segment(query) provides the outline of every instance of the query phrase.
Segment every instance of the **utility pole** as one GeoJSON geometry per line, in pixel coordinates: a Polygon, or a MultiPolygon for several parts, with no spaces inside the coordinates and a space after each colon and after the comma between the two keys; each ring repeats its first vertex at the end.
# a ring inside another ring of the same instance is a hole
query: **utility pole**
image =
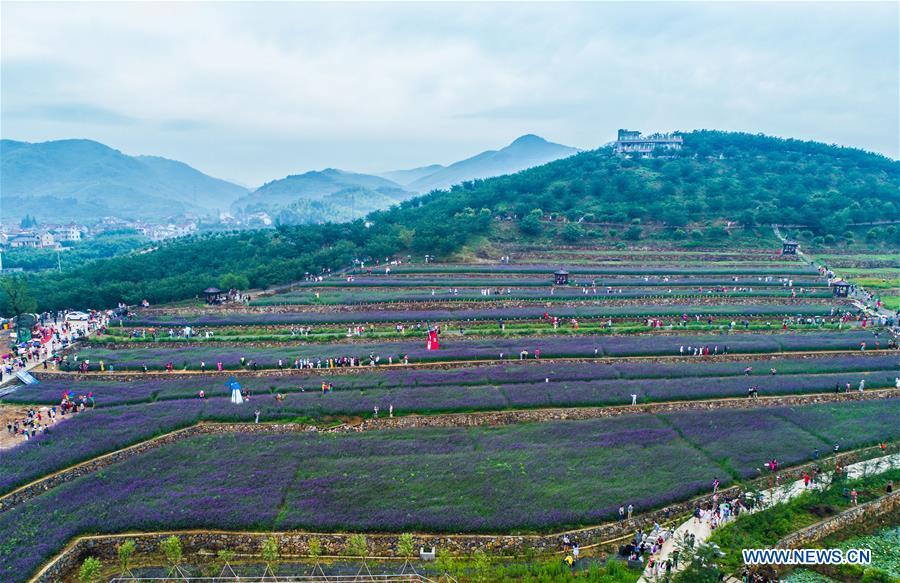
{"type": "Polygon", "coordinates": [[[62,273],[61,272],[61,266],[60,253],[58,249],[57,250],[57,254],[58,268],[58,272],[62,273]]]}

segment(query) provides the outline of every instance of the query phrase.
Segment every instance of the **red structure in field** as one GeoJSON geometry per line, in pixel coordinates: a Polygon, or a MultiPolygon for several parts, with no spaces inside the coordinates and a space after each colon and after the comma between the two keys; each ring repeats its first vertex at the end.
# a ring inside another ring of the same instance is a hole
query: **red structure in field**
{"type": "Polygon", "coordinates": [[[433,328],[428,330],[426,345],[426,350],[438,350],[440,347],[438,336],[438,332],[436,328],[433,328]]]}

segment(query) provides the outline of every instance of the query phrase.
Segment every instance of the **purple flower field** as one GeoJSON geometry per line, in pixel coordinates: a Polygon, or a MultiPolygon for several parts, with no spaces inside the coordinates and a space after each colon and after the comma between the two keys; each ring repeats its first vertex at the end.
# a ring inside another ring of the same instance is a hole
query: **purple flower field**
{"type": "Polygon", "coordinates": [[[640,415],[610,419],[515,425],[494,428],[401,430],[339,435],[264,435],[236,434],[198,437],[167,445],[55,488],[0,515],[0,529],[6,536],[0,548],[0,579],[19,583],[74,536],[86,532],[112,532],[186,528],[350,530],[472,532],[549,530],[612,519],[619,504],[634,504],[638,513],[706,490],[715,476],[726,485],[737,475],[752,475],[756,468],[773,457],[784,463],[806,460],[815,446],[826,452],[831,444],[794,421],[801,418],[814,426],[838,419],[844,439],[857,445],[900,437],[900,399],[751,411],[715,410],[700,414],[640,415]]]}
{"type": "MultiPolygon", "coordinates": [[[[671,424],[685,438],[706,452],[732,475],[736,474],[745,478],[760,475],[765,463],[774,458],[782,465],[792,465],[811,459],[812,450],[818,447],[823,453],[827,453],[822,440],[777,415],[774,409],[757,410],[738,410],[718,411],[715,416],[703,411],[687,411],[659,416],[671,424]]],[[[864,439],[871,440],[872,435],[864,431],[864,439]]]]}
{"type": "Polygon", "coordinates": [[[882,440],[896,440],[900,434],[900,399],[880,400],[752,410],[722,410],[713,415],[699,411],[689,411],[659,416],[678,430],[681,435],[711,455],[717,462],[744,477],[757,475],[765,463],[774,458],[781,464],[789,465],[811,460],[813,449],[818,448],[824,457],[836,442],[843,451],[875,444],[882,440]]]}
{"type": "Polygon", "coordinates": [[[762,335],[740,334],[665,336],[611,336],[485,339],[481,340],[443,340],[441,350],[426,350],[424,338],[416,341],[397,341],[351,344],[299,344],[295,346],[261,347],[224,347],[199,345],[171,348],[145,346],[115,349],[95,347],[84,348],[78,353],[82,359],[90,359],[94,364],[103,359],[107,365],[112,363],[119,369],[139,369],[142,365],[161,370],[167,362],[172,362],[176,369],[188,368],[197,369],[202,360],[211,366],[221,360],[226,368],[238,368],[242,356],[264,368],[274,367],[279,358],[290,364],[295,358],[322,359],[355,356],[366,360],[371,355],[380,356],[384,364],[390,355],[397,361],[406,354],[412,362],[452,360],[469,360],[498,359],[501,352],[508,361],[518,359],[520,351],[527,350],[531,358],[539,348],[543,357],[639,356],[678,355],[680,346],[709,346],[711,354],[716,345],[721,352],[726,345],[730,353],[768,353],[814,350],[856,350],[862,341],[872,348],[876,339],[872,332],[864,331],[785,333],[762,335]]]}
{"type": "Polygon", "coordinates": [[[5,492],[39,477],[74,464],[161,434],[196,423],[203,407],[199,400],[192,400],[161,404],[150,404],[89,410],[53,424],[51,432],[36,439],[24,442],[11,449],[0,451],[0,492],[5,492]]]}
{"type": "MultiPolygon", "coordinates": [[[[573,407],[629,404],[633,393],[642,402],[703,399],[746,396],[750,385],[758,386],[761,395],[801,394],[833,391],[836,384],[843,387],[848,381],[854,389],[863,377],[870,389],[893,386],[895,374],[891,371],[804,375],[702,377],[667,379],[615,379],[459,386],[451,385],[397,385],[391,388],[341,389],[324,396],[316,385],[303,392],[288,392],[280,403],[264,388],[262,393],[245,384],[253,393],[250,405],[232,406],[220,381],[203,387],[208,397],[204,402],[196,398],[196,387],[180,399],[126,406],[102,407],[84,412],[54,427],[52,433],[0,453],[0,493],[49,472],[202,420],[250,422],[257,407],[263,421],[300,418],[318,418],[331,415],[367,416],[376,405],[385,413],[392,404],[397,415],[551,407],[573,407]]],[[[101,405],[106,397],[98,387],[96,399],[101,405]]]]}
{"type": "Polygon", "coordinates": [[[852,409],[835,404],[822,405],[815,407],[788,407],[777,409],[776,414],[826,441],[831,445],[838,443],[842,451],[863,446],[882,439],[895,439],[900,425],[900,410],[897,406],[897,400],[879,401],[860,402],[852,409]],[[869,435],[874,438],[865,438],[869,435]]]}
{"type": "MultiPolygon", "coordinates": [[[[471,308],[451,310],[380,310],[376,309],[326,312],[245,313],[201,314],[192,317],[159,315],[137,317],[123,321],[124,326],[221,326],[246,325],[309,324],[395,322],[487,321],[537,319],[548,313],[563,318],[606,318],[660,316],[679,316],[684,313],[720,316],[778,317],[783,315],[826,316],[832,312],[832,305],[803,303],[802,299],[790,304],[738,304],[734,305],[644,304],[636,306],[558,306],[550,308],[540,306],[500,308],[471,308]]],[[[119,326],[118,320],[110,325],[119,326]]]]}
{"type": "MultiPolygon", "coordinates": [[[[397,287],[434,287],[438,289],[445,287],[535,287],[549,288],[553,282],[549,275],[543,278],[511,277],[507,274],[496,274],[500,277],[490,277],[488,273],[475,277],[399,277],[370,275],[362,276],[355,276],[352,282],[341,279],[334,279],[317,282],[300,282],[295,287],[303,288],[320,288],[339,287],[343,288],[372,287],[392,288],[397,287]]],[[[670,277],[667,282],[657,275],[645,280],[642,276],[617,276],[613,278],[598,279],[584,276],[580,277],[576,274],[569,282],[574,286],[580,283],[591,285],[595,280],[598,287],[612,286],[617,287],[646,287],[663,286],[667,287],[688,286],[722,286],[783,287],[783,283],[777,280],[767,281],[758,276],[739,277],[736,281],[729,277],[716,277],[692,276],[670,277]]],[[[798,287],[827,287],[827,282],[823,279],[807,275],[794,278],[794,285],[798,287]]],[[[567,288],[559,287],[558,292],[567,288]]]]}
{"type": "MultiPolygon", "coordinates": [[[[598,293],[584,294],[580,287],[562,288],[551,294],[549,288],[535,288],[515,289],[510,294],[483,296],[478,288],[457,288],[454,294],[445,289],[433,295],[422,289],[407,290],[403,289],[384,290],[365,287],[349,290],[336,288],[321,292],[319,298],[311,291],[286,293],[254,300],[250,305],[257,306],[326,304],[335,305],[379,304],[390,302],[488,302],[521,300],[546,302],[568,300],[572,301],[599,302],[638,298],[654,299],[661,298],[721,298],[723,302],[738,298],[786,298],[790,296],[790,290],[772,287],[755,290],[751,292],[717,291],[686,288],[663,289],[658,287],[629,287],[618,293],[610,294],[601,289],[598,293]]],[[[832,292],[824,286],[814,291],[806,292],[799,296],[801,300],[813,298],[832,298],[832,292]]]]}
{"type": "MultiPolygon", "coordinates": [[[[552,384],[564,381],[588,381],[608,379],[684,379],[685,383],[693,383],[704,377],[743,375],[748,363],[719,361],[664,363],[645,363],[625,362],[605,364],[544,361],[522,363],[517,361],[506,365],[490,365],[447,370],[393,369],[350,375],[311,375],[240,377],[241,385],[254,393],[283,392],[316,391],[323,381],[335,383],[335,390],[433,386],[438,385],[464,386],[492,384],[513,385],[521,383],[537,383],[549,378],[552,384]]],[[[8,403],[57,404],[64,391],[71,390],[78,394],[94,393],[97,407],[193,397],[202,389],[211,396],[222,390],[227,376],[211,374],[202,377],[170,379],[155,377],[132,381],[112,381],[72,380],[49,375],[37,385],[23,386],[2,399],[8,403]]],[[[751,363],[753,377],[769,376],[769,368],[776,368],[780,375],[810,373],[857,372],[861,373],[883,371],[885,379],[900,373],[900,354],[888,353],[864,358],[852,356],[832,356],[816,358],[777,358],[761,363],[751,363]]],[[[848,375],[848,380],[858,382],[858,376],[848,375]]]]}
{"type": "MultiPolygon", "coordinates": [[[[653,275],[682,275],[687,274],[708,275],[790,275],[795,274],[813,277],[817,274],[817,269],[805,263],[795,262],[788,263],[773,262],[771,268],[713,267],[680,267],[676,265],[669,267],[651,267],[638,265],[629,267],[589,267],[577,265],[572,266],[544,264],[504,264],[482,265],[460,264],[434,264],[430,266],[414,265],[400,265],[391,267],[393,274],[423,274],[498,273],[509,274],[520,273],[525,274],[542,273],[548,276],[561,268],[566,269],[570,274],[653,275]]],[[[364,269],[355,271],[365,273],[364,269]]]]}

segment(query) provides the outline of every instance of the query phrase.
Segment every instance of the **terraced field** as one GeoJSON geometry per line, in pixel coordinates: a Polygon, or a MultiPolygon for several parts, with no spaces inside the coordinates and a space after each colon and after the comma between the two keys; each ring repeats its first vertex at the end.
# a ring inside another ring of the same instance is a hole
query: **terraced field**
{"type": "Polygon", "coordinates": [[[36,568],[47,555],[78,533],[203,527],[233,530],[283,529],[455,532],[522,532],[613,520],[617,506],[628,502],[640,510],[657,507],[701,492],[715,476],[727,485],[734,478],[752,475],[764,461],[776,457],[788,464],[807,459],[811,450],[832,445],[794,422],[837,425],[847,441],[856,446],[899,436],[896,426],[886,420],[900,416],[900,399],[862,403],[751,411],[693,413],[524,425],[474,430],[415,430],[339,436],[235,434],[192,438],[161,448],[58,487],[32,501],[0,514],[0,527],[10,535],[0,552],[0,573],[14,581],[36,568]],[[173,464],[171,460],[191,460],[189,464],[173,464]],[[18,553],[24,547],[37,552],[18,553]]]}
{"type": "Polygon", "coordinates": [[[620,505],[634,503],[638,515],[704,493],[715,476],[725,485],[752,479],[773,456],[786,466],[806,462],[814,449],[848,451],[900,438],[899,358],[887,329],[872,325],[853,303],[834,297],[817,267],[758,249],[745,252],[564,249],[528,250],[532,264],[404,264],[352,269],[257,296],[251,306],[162,306],[133,313],[69,353],[64,366],[35,371],[41,384],[17,387],[2,402],[48,408],[68,397],[91,406],[52,425],[51,431],[0,453],[0,530],[8,534],[0,547],[0,580],[24,581],[77,535],[169,529],[282,530],[466,533],[548,532],[611,521],[620,505]],[[239,406],[229,400],[231,376],[249,399],[239,406]],[[553,273],[563,266],[570,273],[570,284],[553,285],[553,273]],[[430,330],[441,346],[425,345],[430,330]]]}

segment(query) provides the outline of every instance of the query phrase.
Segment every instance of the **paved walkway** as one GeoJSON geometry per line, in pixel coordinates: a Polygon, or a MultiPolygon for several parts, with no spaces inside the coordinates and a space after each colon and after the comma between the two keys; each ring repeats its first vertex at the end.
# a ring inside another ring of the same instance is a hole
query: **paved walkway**
{"type": "Polygon", "coordinates": [[[20,368],[8,376],[4,374],[4,379],[0,383],[0,387],[7,387],[4,389],[0,389],[0,398],[16,390],[16,373],[22,371],[31,371],[42,365],[46,361],[50,359],[53,354],[74,343],[72,339],[75,331],[84,330],[89,336],[93,331],[88,328],[88,323],[84,321],[74,321],[69,322],[72,327],[72,331],[68,334],[64,335],[63,339],[68,341],[66,343],[58,341],[54,338],[48,343],[44,345],[45,351],[44,356],[34,361],[29,361],[24,368],[20,368]]]}
{"type": "MultiPolygon", "coordinates": [[[[664,563],[675,548],[675,542],[682,539],[687,534],[694,534],[696,538],[695,548],[710,538],[712,532],[709,520],[705,518],[699,521],[692,517],[676,528],[674,535],[667,540],[655,556],[658,562],[664,563]]],[[[900,467],[900,452],[884,457],[859,462],[846,466],[847,476],[852,479],[866,475],[880,473],[896,467],[900,467]]],[[[756,507],[757,510],[787,501],[799,495],[807,490],[802,479],[785,485],[760,492],[762,496],[761,504],[756,507]]],[[[649,565],[637,583],[650,583],[656,581],[649,565]]],[[[686,567],[682,562],[680,568],[686,567]]]]}

